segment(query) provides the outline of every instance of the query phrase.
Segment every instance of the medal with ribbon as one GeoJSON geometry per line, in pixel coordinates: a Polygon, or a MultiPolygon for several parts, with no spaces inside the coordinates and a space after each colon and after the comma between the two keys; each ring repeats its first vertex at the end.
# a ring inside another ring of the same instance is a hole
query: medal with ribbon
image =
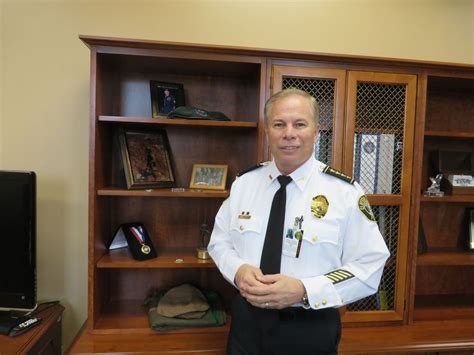
{"type": "Polygon", "coordinates": [[[151,248],[146,244],[145,243],[145,236],[142,227],[138,226],[139,227],[130,227],[130,230],[132,234],[141,245],[141,252],[144,254],[148,254],[151,252],[151,248]]]}

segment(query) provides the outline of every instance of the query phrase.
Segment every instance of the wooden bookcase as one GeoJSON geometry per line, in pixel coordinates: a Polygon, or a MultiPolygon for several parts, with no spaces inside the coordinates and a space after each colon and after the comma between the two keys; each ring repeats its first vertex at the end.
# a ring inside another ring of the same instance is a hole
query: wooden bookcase
{"type": "Polygon", "coordinates": [[[199,228],[202,223],[211,224],[237,173],[269,157],[263,127],[263,105],[272,92],[278,90],[284,76],[325,83],[332,90],[325,103],[325,120],[321,129],[330,148],[328,163],[351,174],[356,157],[354,139],[357,134],[373,132],[395,134],[401,143],[398,155],[397,185],[391,194],[371,194],[368,199],[378,212],[394,210],[394,255],[388,266],[390,282],[393,286],[391,309],[380,309],[371,305],[346,311],[343,319],[345,326],[341,342],[341,352],[468,350],[474,348],[474,335],[466,327],[473,327],[474,304],[473,299],[474,256],[460,247],[464,236],[462,216],[465,208],[474,206],[474,195],[460,195],[429,199],[421,196],[432,175],[427,158],[432,150],[446,146],[474,150],[473,66],[241,48],[82,36],[81,40],[91,49],[91,70],[89,210],[88,320],[70,349],[70,353],[113,352],[223,354],[230,321],[225,327],[182,330],[158,334],[150,330],[144,299],[154,288],[165,289],[187,282],[219,292],[228,308],[235,290],[224,280],[211,260],[199,261],[194,253],[201,240],[199,228]],[[123,129],[166,130],[179,192],[168,188],[141,190],[126,190],[116,132],[123,129]],[[184,84],[186,105],[225,113],[232,121],[217,121],[152,118],[149,80],[184,84]],[[394,128],[390,122],[381,123],[358,121],[358,109],[389,108],[390,101],[359,103],[358,92],[366,86],[404,86],[402,126],[394,128]],[[141,262],[133,260],[127,250],[108,251],[108,244],[120,223],[142,222],[146,227],[158,252],[158,258],[141,262]],[[227,164],[229,173],[225,191],[197,191],[188,188],[194,163],[227,164]],[[417,255],[418,235],[422,224],[428,247],[426,253],[417,255]],[[448,318],[441,326],[437,320],[448,318]]]}
{"type": "Polygon", "coordinates": [[[237,173],[261,159],[261,102],[264,98],[262,88],[266,62],[257,57],[201,53],[185,47],[177,49],[172,46],[139,49],[117,43],[113,46],[96,46],[92,37],[82,37],[83,42],[90,46],[92,55],[91,81],[89,233],[89,295],[88,330],[98,334],[133,330],[139,333],[149,332],[147,312],[142,303],[153,289],[168,289],[185,282],[192,282],[205,289],[216,289],[228,303],[234,291],[220,276],[212,260],[202,261],[196,258],[196,247],[200,246],[200,225],[205,222],[212,227],[213,219],[221,203],[228,195],[228,190],[237,173]],[[117,138],[119,129],[165,130],[168,138],[177,187],[184,189],[177,192],[170,188],[133,190],[126,189],[117,138]],[[233,121],[217,121],[151,118],[150,80],[184,84],[186,105],[225,113],[233,121]],[[108,252],[107,248],[115,231],[120,224],[135,221],[144,223],[158,254],[158,258],[140,262],[131,258],[127,249],[115,250],[108,252]],[[194,190],[189,188],[193,163],[228,164],[228,177],[225,191],[194,190]]]}
{"type": "MultiPolygon", "coordinates": [[[[418,227],[419,246],[416,264],[416,275],[413,320],[463,319],[474,318],[474,252],[468,250],[468,226],[465,209],[474,207],[474,194],[450,194],[446,188],[444,197],[432,197],[420,196],[418,227]]],[[[426,91],[426,104],[423,135],[423,145],[421,157],[421,168],[418,172],[421,176],[421,184],[420,195],[430,184],[429,178],[438,173],[435,158],[438,150],[467,151],[474,155],[474,77],[471,70],[471,75],[447,74],[428,74],[423,76],[423,91],[426,91]]]]}

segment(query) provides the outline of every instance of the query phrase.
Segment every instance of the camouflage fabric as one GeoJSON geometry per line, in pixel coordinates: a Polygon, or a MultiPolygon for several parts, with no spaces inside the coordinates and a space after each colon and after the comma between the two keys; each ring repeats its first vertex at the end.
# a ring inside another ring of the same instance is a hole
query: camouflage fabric
{"type": "Polygon", "coordinates": [[[154,291],[152,295],[145,300],[145,305],[149,307],[148,314],[150,328],[155,331],[161,332],[179,329],[206,327],[215,327],[224,325],[226,322],[226,313],[224,309],[219,295],[213,291],[202,291],[209,305],[209,308],[201,318],[190,319],[186,319],[174,317],[167,317],[160,315],[157,311],[157,306],[164,295],[166,291],[154,291]]]}
{"type": "Polygon", "coordinates": [[[209,308],[209,305],[203,293],[197,288],[189,284],[184,284],[177,287],[175,287],[166,292],[160,300],[157,306],[157,311],[160,315],[168,317],[187,318],[201,318],[209,308]]]}

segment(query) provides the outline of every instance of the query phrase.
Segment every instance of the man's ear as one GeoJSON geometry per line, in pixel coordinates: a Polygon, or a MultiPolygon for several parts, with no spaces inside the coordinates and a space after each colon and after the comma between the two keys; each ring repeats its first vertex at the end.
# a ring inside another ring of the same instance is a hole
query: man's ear
{"type": "Polygon", "coordinates": [[[314,144],[315,144],[318,138],[320,132],[319,129],[319,123],[316,127],[316,130],[314,140],[314,144]]]}

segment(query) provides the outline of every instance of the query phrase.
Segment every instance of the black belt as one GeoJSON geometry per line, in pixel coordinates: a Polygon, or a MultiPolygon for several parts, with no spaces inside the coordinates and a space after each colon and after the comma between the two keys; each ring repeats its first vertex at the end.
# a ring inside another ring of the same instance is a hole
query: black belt
{"type": "Polygon", "coordinates": [[[317,317],[323,316],[324,313],[328,313],[333,312],[338,310],[331,308],[326,308],[318,310],[310,309],[305,309],[301,307],[290,307],[278,311],[280,320],[296,320],[309,319],[317,317]]]}
{"type": "Polygon", "coordinates": [[[291,308],[287,308],[280,310],[279,309],[279,314],[280,320],[291,320],[306,319],[309,314],[310,312],[311,314],[311,309],[306,309],[299,307],[289,307],[291,308]]]}

